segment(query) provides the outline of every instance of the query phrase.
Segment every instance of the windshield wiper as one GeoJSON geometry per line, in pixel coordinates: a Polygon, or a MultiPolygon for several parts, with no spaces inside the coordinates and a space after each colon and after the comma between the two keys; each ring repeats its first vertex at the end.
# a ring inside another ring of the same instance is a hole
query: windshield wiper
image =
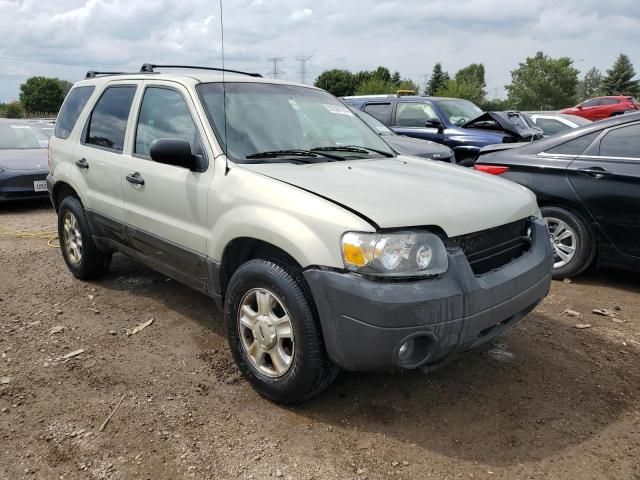
{"type": "Polygon", "coordinates": [[[333,151],[337,151],[359,153],[363,153],[368,154],[369,152],[373,152],[389,158],[394,156],[393,154],[380,150],[367,147],[352,145],[347,146],[342,146],[320,147],[316,147],[309,150],[313,152],[333,151]]]}
{"type": "Polygon", "coordinates": [[[286,149],[282,150],[266,151],[248,155],[244,158],[248,159],[246,160],[253,159],[274,158],[286,156],[307,157],[316,157],[320,156],[332,159],[333,160],[345,160],[345,158],[341,156],[300,149],[286,149]]]}

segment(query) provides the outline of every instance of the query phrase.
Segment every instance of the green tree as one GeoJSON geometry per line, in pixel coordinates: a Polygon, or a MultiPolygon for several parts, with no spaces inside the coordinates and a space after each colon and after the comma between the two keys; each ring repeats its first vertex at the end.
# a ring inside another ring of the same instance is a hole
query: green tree
{"type": "Polygon", "coordinates": [[[326,90],[336,96],[343,96],[354,95],[357,85],[355,76],[349,70],[335,69],[324,71],[320,76],[318,76],[314,83],[316,87],[326,90]]]}
{"type": "Polygon", "coordinates": [[[464,68],[459,70],[455,75],[455,81],[465,89],[467,96],[459,98],[465,98],[478,104],[482,104],[485,101],[486,91],[485,69],[483,64],[473,63],[464,68]]]}
{"type": "Polygon", "coordinates": [[[420,89],[419,85],[409,79],[402,79],[398,84],[394,85],[395,89],[398,90],[412,90],[416,92],[416,94],[418,94],[420,89]]]}
{"type": "Polygon", "coordinates": [[[603,77],[600,71],[595,66],[586,73],[584,77],[579,83],[577,88],[578,96],[578,101],[583,101],[599,95],[601,90],[603,77]]]}
{"type": "Polygon", "coordinates": [[[478,103],[483,103],[483,96],[477,84],[471,83],[467,81],[459,81],[455,79],[450,79],[437,90],[435,96],[459,98],[469,100],[478,103]]]}
{"type": "Polygon", "coordinates": [[[399,72],[397,71],[395,71],[391,77],[391,83],[395,85],[399,85],[400,84],[402,80],[399,72]]]}
{"type": "Polygon", "coordinates": [[[56,78],[52,78],[37,76],[28,78],[20,87],[20,102],[26,111],[54,113],[58,112],[66,94],[64,86],[60,80],[56,78]]]}
{"type": "Polygon", "coordinates": [[[573,66],[573,60],[567,57],[552,58],[538,51],[534,57],[529,57],[515,69],[511,73],[512,81],[510,85],[505,86],[508,94],[508,99],[514,108],[523,110],[532,109],[551,110],[565,107],[576,103],[576,90],[578,83],[578,71],[573,66]]]}
{"type": "Polygon", "coordinates": [[[365,95],[384,94],[395,93],[396,87],[390,83],[380,78],[374,77],[367,80],[357,86],[356,95],[365,95]]]}
{"type": "Polygon", "coordinates": [[[480,105],[479,106],[485,111],[505,111],[512,110],[513,108],[508,99],[499,99],[495,99],[487,100],[480,105]]]}
{"type": "Polygon", "coordinates": [[[24,118],[25,113],[23,107],[19,101],[14,101],[5,105],[4,112],[4,116],[7,118],[11,118],[15,119],[20,118],[24,118]]]}
{"type": "Polygon", "coordinates": [[[65,96],[65,98],[67,94],[73,86],[73,83],[66,80],[59,80],[60,83],[63,89],[65,96]]]}
{"type": "Polygon", "coordinates": [[[450,78],[447,72],[443,71],[442,66],[440,62],[435,64],[432,74],[428,83],[425,89],[425,94],[431,96],[435,96],[440,88],[442,88],[450,79],[450,78]]]}
{"type": "Polygon", "coordinates": [[[640,82],[632,79],[635,77],[635,70],[627,55],[620,54],[614,63],[611,69],[607,70],[607,74],[602,81],[602,93],[605,95],[640,95],[640,82]]]}

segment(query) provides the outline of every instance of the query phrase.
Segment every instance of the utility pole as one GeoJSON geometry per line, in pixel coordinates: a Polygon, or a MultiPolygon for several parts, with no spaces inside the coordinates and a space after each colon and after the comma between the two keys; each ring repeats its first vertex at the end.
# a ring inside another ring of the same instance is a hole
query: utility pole
{"type": "Polygon", "coordinates": [[[294,58],[299,64],[298,74],[299,76],[299,83],[305,84],[307,79],[307,62],[311,59],[313,55],[307,56],[298,56],[294,58]]]}
{"type": "Polygon", "coordinates": [[[284,72],[280,70],[279,65],[283,62],[285,57],[273,57],[268,59],[268,61],[272,63],[271,77],[275,79],[279,79],[284,72]]]}

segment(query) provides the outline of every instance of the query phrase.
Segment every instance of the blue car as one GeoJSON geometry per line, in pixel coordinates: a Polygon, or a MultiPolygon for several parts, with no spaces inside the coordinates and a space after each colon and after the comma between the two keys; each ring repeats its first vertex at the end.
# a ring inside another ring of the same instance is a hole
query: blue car
{"type": "Polygon", "coordinates": [[[349,96],[342,99],[345,103],[368,113],[379,120],[398,134],[438,142],[454,150],[457,164],[468,166],[472,165],[481,147],[495,144],[525,142],[542,138],[542,131],[537,128],[532,128],[523,121],[517,112],[485,112],[470,101],[453,98],[418,96],[372,95],[370,96],[349,96]]]}

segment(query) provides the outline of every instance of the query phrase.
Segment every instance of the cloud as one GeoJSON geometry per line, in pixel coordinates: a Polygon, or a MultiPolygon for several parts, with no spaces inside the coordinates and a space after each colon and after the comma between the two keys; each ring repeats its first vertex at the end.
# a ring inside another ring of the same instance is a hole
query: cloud
{"type": "MultiPolygon", "coordinates": [[[[223,9],[226,65],[268,74],[270,57],[286,57],[282,67],[287,78],[296,79],[298,68],[294,57],[301,55],[314,55],[308,66],[311,78],[327,68],[370,69],[383,64],[421,83],[439,60],[450,73],[474,61],[486,64],[489,94],[501,94],[510,77],[509,72],[528,56],[539,50],[553,56],[569,56],[577,60],[576,66],[585,71],[592,66],[607,69],[621,51],[627,53],[640,69],[640,2],[633,0],[606,2],[599,0],[459,0],[350,0],[223,0],[223,9]]],[[[4,33],[0,47],[0,101],[17,98],[19,83],[29,75],[41,74],[77,80],[89,69],[136,69],[144,62],[162,62],[221,65],[220,10],[215,0],[0,0],[0,32],[4,33]],[[51,62],[40,63],[9,59],[24,59],[51,62]]]]}

